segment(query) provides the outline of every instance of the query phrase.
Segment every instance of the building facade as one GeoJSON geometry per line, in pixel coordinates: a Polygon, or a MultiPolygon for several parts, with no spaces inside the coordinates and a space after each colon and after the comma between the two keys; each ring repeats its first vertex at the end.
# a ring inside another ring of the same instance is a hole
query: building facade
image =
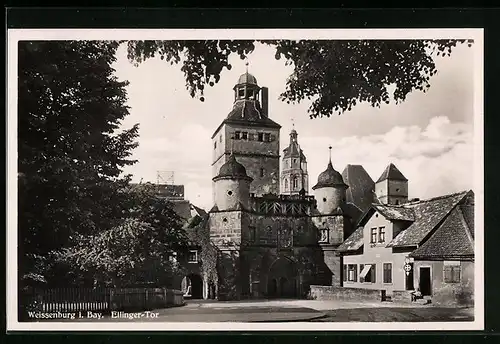
{"type": "MultiPolygon", "coordinates": [[[[414,289],[426,275],[425,266],[430,265],[435,273],[443,266],[460,263],[461,277],[469,274],[474,256],[448,256],[445,251],[441,256],[429,256],[429,252],[422,249],[424,242],[430,241],[443,220],[470,192],[426,201],[408,201],[408,179],[391,163],[375,183],[361,165],[348,165],[341,175],[333,166],[331,154],[325,170],[319,175],[310,196],[306,154],[300,147],[296,129],[291,130],[289,146],[284,149],[280,167],[280,125],[271,119],[268,107],[267,88],[259,86],[255,77],[246,71],[234,87],[234,104],[228,115],[217,128],[212,136],[213,150],[212,176],[213,208],[201,217],[199,223],[188,231],[193,247],[190,274],[183,282],[182,288],[191,290],[190,296],[196,297],[226,299],[285,297],[306,297],[311,285],[373,289],[383,289],[390,295],[393,291],[414,289]]],[[[439,280],[431,273],[432,287],[447,291],[447,286],[439,287],[439,280]]],[[[456,276],[458,269],[445,267],[446,276],[456,276]]],[[[470,298],[467,287],[463,287],[464,299],[470,298]]]]}

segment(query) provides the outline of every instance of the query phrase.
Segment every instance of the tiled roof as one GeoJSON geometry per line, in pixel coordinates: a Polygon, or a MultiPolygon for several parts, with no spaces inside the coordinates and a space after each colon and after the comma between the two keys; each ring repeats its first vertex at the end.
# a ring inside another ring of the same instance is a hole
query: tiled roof
{"type": "Polygon", "coordinates": [[[301,160],[305,162],[306,160],[306,158],[304,154],[302,149],[300,149],[299,145],[296,143],[291,143],[289,147],[287,147],[282,151],[284,152],[283,156],[284,158],[295,157],[300,157],[301,160]]]}
{"type": "Polygon", "coordinates": [[[336,249],[341,252],[354,251],[358,250],[362,245],[363,247],[363,227],[359,227],[336,249]]]}
{"type": "Polygon", "coordinates": [[[349,187],[346,191],[346,198],[347,202],[353,203],[364,212],[369,208],[376,198],[374,193],[375,183],[366,171],[361,165],[347,165],[342,174],[343,179],[349,187]]]}
{"type": "Polygon", "coordinates": [[[252,179],[247,174],[245,167],[241,163],[237,162],[235,157],[232,153],[227,161],[222,165],[217,176],[213,178],[214,181],[220,178],[226,177],[246,179],[252,179]]]}
{"type": "Polygon", "coordinates": [[[423,244],[410,254],[411,257],[423,259],[430,259],[435,258],[444,259],[449,258],[470,257],[474,257],[474,246],[472,237],[469,231],[469,226],[465,219],[461,206],[456,206],[445,220],[428,239],[423,244]]]}
{"type": "Polygon", "coordinates": [[[451,211],[468,193],[467,191],[459,193],[443,196],[407,204],[403,205],[403,207],[414,210],[415,220],[408,228],[400,232],[387,246],[390,247],[406,247],[419,245],[445,218],[451,211]]]}
{"type": "Polygon", "coordinates": [[[386,168],[382,174],[377,181],[377,183],[387,179],[392,180],[408,181],[406,177],[401,173],[393,163],[390,163],[386,168]]]}
{"type": "Polygon", "coordinates": [[[415,215],[413,209],[402,207],[404,206],[393,206],[381,204],[375,204],[372,206],[386,218],[391,220],[408,221],[415,221],[415,215]]]}
{"type": "Polygon", "coordinates": [[[326,170],[319,174],[318,181],[316,185],[312,187],[313,190],[318,188],[325,187],[343,187],[347,188],[348,187],[345,183],[341,174],[333,168],[331,161],[330,161],[327,166],[326,170]]]}
{"type": "Polygon", "coordinates": [[[473,191],[462,192],[398,206],[375,204],[365,212],[358,224],[358,229],[339,247],[339,251],[350,251],[359,249],[363,244],[362,227],[375,211],[379,212],[385,217],[391,220],[399,220],[412,222],[406,229],[401,231],[386,247],[408,247],[422,245],[420,251],[414,251],[418,254],[423,254],[435,251],[436,256],[440,254],[457,255],[469,255],[474,244],[466,244],[474,241],[473,219],[474,211],[473,191]],[[428,243],[427,238],[435,234],[438,236],[428,243]],[[450,240],[448,244],[441,244],[440,240],[450,240]],[[432,248],[439,245],[443,246],[442,250],[432,248]],[[457,228],[456,231],[463,231],[456,234],[453,228],[457,228]],[[468,241],[463,238],[467,237],[468,241]],[[436,234],[438,230],[440,234],[436,234]]]}
{"type": "Polygon", "coordinates": [[[229,114],[224,122],[229,123],[239,123],[243,122],[246,124],[254,124],[260,126],[278,128],[282,127],[268,117],[264,115],[258,101],[252,100],[238,100],[234,103],[233,108],[229,114]]]}
{"type": "Polygon", "coordinates": [[[173,209],[177,214],[179,216],[184,220],[189,220],[191,217],[191,209],[190,204],[188,200],[175,200],[170,202],[172,202],[173,209]]]}
{"type": "Polygon", "coordinates": [[[205,216],[201,216],[202,219],[198,225],[193,228],[187,228],[185,229],[188,240],[190,244],[195,245],[201,245],[202,241],[201,236],[208,235],[209,235],[207,231],[208,229],[209,218],[208,214],[203,215],[205,216]]]}

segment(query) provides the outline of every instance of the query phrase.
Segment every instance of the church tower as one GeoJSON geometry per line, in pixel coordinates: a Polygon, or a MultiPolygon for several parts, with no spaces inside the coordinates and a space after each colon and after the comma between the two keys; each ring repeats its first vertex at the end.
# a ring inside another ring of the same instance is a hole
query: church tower
{"type": "Polygon", "coordinates": [[[298,134],[294,128],[290,133],[290,142],[288,147],[283,150],[282,168],[281,179],[281,194],[298,195],[303,190],[304,195],[307,195],[309,186],[308,181],[307,162],[304,154],[298,143],[298,134]]]}
{"type": "MultiPolygon", "coordinates": [[[[212,177],[216,177],[220,169],[229,159],[232,153],[240,164],[244,166],[248,175],[253,181],[250,186],[250,192],[258,196],[269,193],[279,194],[280,187],[279,172],[279,135],[281,126],[269,118],[268,103],[268,88],[258,86],[256,78],[247,71],[241,75],[233,89],[234,93],[234,99],[233,108],[212,135],[213,154],[212,165],[212,177]]],[[[215,202],[215,185],[213,185],[214,192],[213,197],[215,202]]]]}

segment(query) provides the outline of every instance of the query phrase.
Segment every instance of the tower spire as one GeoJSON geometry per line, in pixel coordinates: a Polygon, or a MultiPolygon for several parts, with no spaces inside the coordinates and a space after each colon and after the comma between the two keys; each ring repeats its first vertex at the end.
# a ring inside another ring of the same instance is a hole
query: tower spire
{"type": "Polygon", "coordinates": [[[245,64],[246,66],[246,73],[248,73],[248,68],[249,64],[248,59],[245,64]]]}
{"type": "Polygon", "coordinates": [[[332,146],[331,145],[327,148],[329,148],[329,162],[331,165],[332,160],[331,162],[331,154],[332,146]]]}

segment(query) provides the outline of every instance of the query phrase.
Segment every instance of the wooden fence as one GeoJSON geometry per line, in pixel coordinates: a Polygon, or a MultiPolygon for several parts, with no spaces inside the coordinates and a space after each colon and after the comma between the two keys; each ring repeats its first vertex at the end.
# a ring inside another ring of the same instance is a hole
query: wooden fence
{"type": "Polygon", "coordinates": [[[66,312],[93,311],[106,314],[112,311],[126,311],[131,310],[140,311],[179,306],[185,304],[182,291],[163,288],[54,288],[52,289],[37,289],[22,293],[20,299],[20,311],[25,314],[27,311],[48,312],[66,312]]]}

